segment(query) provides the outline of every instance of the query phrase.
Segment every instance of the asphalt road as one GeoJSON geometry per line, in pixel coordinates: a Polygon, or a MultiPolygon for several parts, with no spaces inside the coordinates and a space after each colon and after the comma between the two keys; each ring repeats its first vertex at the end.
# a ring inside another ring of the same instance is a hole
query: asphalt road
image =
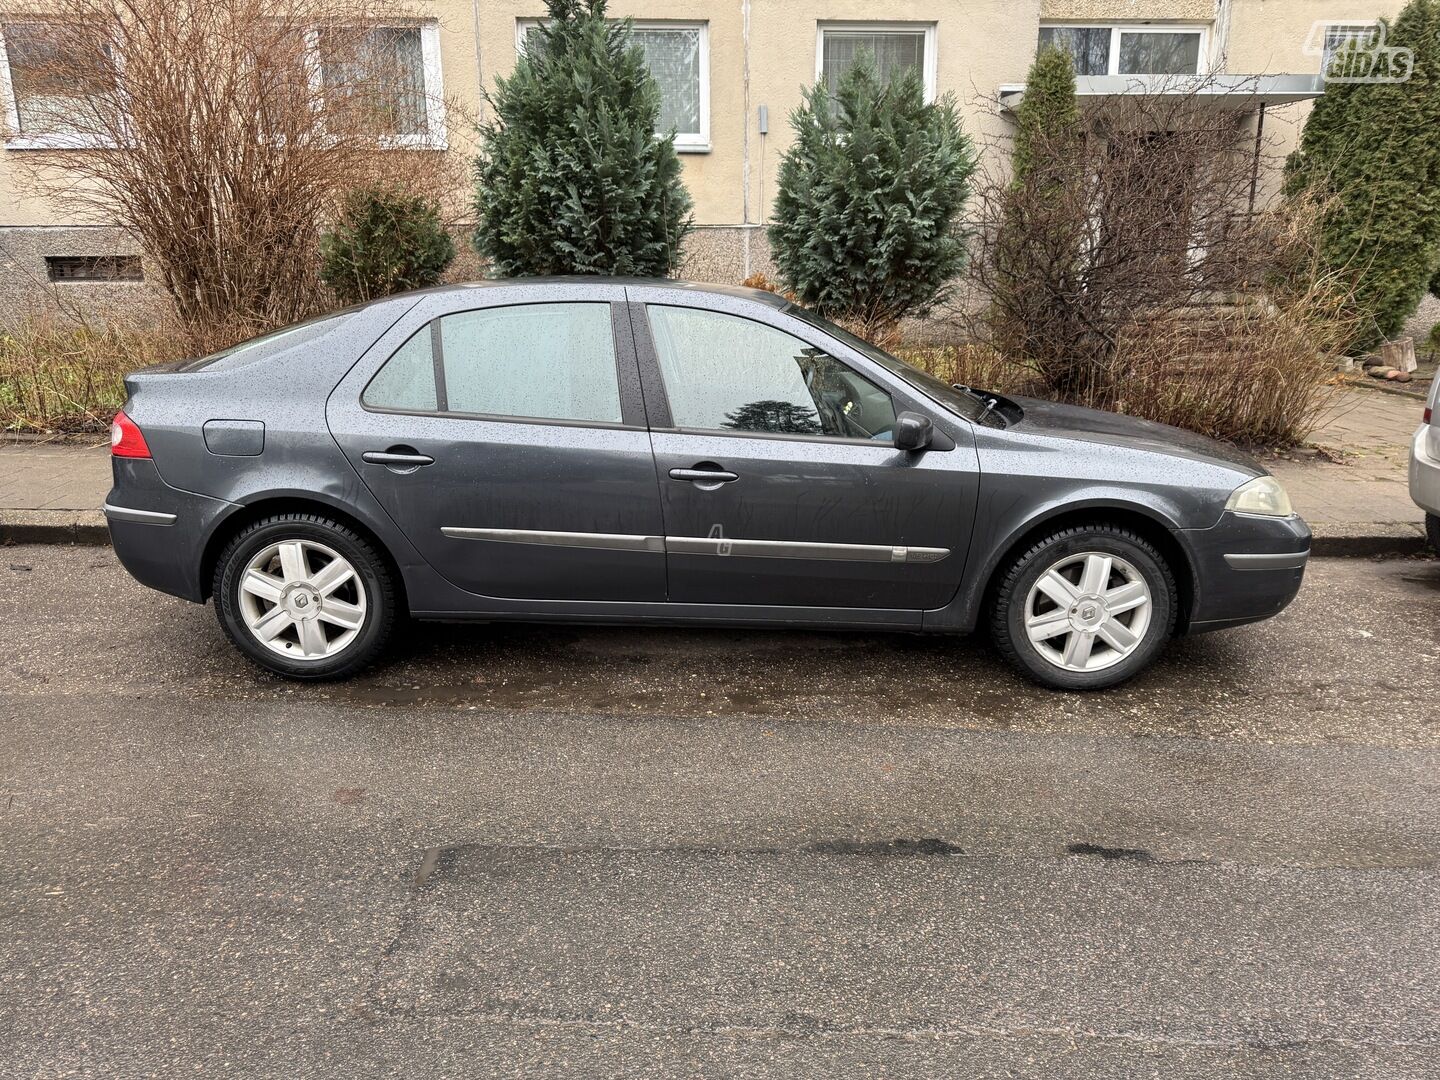
{"type": "Polygon", "coordinates": [[[1440,1077],[1440,562],[1319,561],[1293,609],[1269,624],[1177,643],[1153,672],[1109,694],[1057,697],[1016,681],[980,641],[849,635],[455,626],[410,629],[390,665],[342,687],[296,687],[257,674],[227,648],[209,612],[135,587],[103,549],[0,548],[0,1076],[655,1076],[1440,1077]]]}

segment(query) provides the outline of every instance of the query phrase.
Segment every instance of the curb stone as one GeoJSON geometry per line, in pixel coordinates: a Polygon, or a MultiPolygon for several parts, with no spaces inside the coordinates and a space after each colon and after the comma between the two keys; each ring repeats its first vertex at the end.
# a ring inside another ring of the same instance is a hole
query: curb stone
{"type": "Polygon", "coordinates": [[[99,510],[87,511],[3,510],[0,514],[0,545],[34,544],[108,546],[110,542],[109,532],[103,515],[99,510]]]}

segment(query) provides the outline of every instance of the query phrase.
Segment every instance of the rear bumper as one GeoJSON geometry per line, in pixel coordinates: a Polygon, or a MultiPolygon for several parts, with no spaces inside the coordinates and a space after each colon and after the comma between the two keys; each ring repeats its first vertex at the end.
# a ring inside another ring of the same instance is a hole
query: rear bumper
{"type": "Polygon", "coordinates": [[[1413,436],[1409,468],[1409,489],[1412,500],[1428,514],[1440,516],[1440,459],[1431,454],[1428,444],[1433,425],[1421,424],[1413,436]]]}
{"type": "Polygon", "coordinates": [[[233,507],[231,503],[175,489],[164,482],[152,460],[113,458],[114,485],[106,499],[104,509],[114,550],[122,565],[137,581],[153,589],[196,602],[204,602],[204,587],[201,576],[204,545],[217,520],[233,507]]]}
{"type": "Polygon", "coordinates": [[[1196,580],[1188,632],[1197,633],[1264,620],[1282,611],[1298,594],[1309,557],[1311,535],[1307,524],[1299,517],[1273,518],[1226,513],[1212,529],[1182,531],[1195,564],[1196,580]]]}

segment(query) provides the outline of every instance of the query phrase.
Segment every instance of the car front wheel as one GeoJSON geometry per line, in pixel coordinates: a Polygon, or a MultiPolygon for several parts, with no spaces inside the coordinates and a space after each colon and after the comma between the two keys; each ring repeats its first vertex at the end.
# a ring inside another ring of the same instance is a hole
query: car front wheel
{"type": "Polygon", "coordinates": [[[389,569],[370,543],[348,527],[321,516],[285,513],[247,526],[225,546],[218,560],[213,591],[218,619],[226,634],[246,656],[261,667],[290,678],[314,680],[345,678],[370,663],[384,646],[395,617],[395,587],[389,569]]]}
{"type": "Polygon", "coordinates": [[[1177,608],[1175,579],[1163,556],[1147,540],[1125,529],[1105,524],[1060,529],[1029,546],[1003,571],[992,611],[992,635],[1001,654],[1020,672],[1043,685],[1068,690],[1101,689],[1128,680],[1152,662],[1174,630],[1177,608]]]}
{"type": "Polygon", "coordinates": [[[1431,514],[1427,514],[1426,521],[1428,542],[1430,546],[1435,552],[1440,553],[1440,515],[1431,514]]]}

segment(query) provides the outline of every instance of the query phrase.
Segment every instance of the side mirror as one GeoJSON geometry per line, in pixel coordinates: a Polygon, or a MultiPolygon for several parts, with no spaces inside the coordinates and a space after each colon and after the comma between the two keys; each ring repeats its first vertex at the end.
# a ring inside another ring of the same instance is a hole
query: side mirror
{"type": "Polygon", "coordinates": [[[906,452],[918,452],[927,449],[933,441],[934,431],[932,421],[927,417],[914,411],[902,411],[897,415],[893,433],[893,441],[896,448],[906,452]]]}

